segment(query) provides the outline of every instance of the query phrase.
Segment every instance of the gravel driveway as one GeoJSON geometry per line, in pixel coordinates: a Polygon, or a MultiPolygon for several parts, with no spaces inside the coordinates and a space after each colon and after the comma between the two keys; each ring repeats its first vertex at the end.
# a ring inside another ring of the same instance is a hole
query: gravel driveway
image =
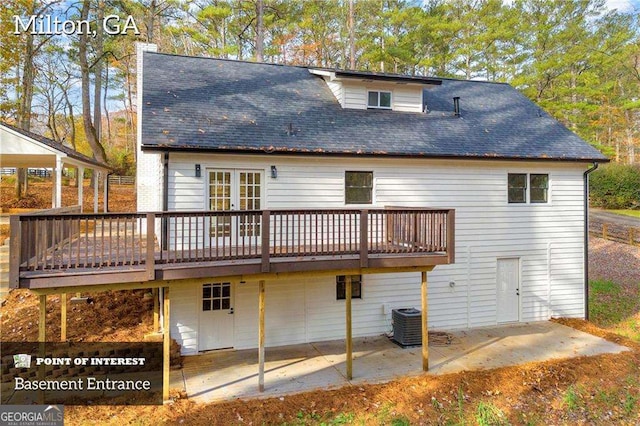
{"type": "Polygon", "coordinates": [[[610,280],[621,284],[630,285],[637,285],[640,281],[640,247],[615,242],[591,236],[589,247],[589,279],[594,280],[598,279],[605,280],[610,280]]]}

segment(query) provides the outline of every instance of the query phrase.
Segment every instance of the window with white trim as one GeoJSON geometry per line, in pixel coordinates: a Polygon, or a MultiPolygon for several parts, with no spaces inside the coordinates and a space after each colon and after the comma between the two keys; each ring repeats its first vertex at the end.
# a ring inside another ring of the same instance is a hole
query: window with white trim
{"type": "Polygon", "coordinates": [[[391,98],[392,96],[390,91],[368,91],[368,101],[367,106],[371,109],[391,109],[391,98]]]}
{"type": "Polygon", "coordinates": [[[547,174],[531,174],[529,179],[530,183],[530,203],[548,203],[548,188],[549,178],[547,174]]]}
{"type": "Polygon", "coordinates": [[[372,204],[373,188],[373,172],[369,171],[345,171],[345,204],[372,204]]]}
{"type": "Polygon", "coordinates": [[[508,173],[508,203],[513,204],[527,204],[525,203],[539,204],[548,203],[549,178],[549,174],[508,173]]]}

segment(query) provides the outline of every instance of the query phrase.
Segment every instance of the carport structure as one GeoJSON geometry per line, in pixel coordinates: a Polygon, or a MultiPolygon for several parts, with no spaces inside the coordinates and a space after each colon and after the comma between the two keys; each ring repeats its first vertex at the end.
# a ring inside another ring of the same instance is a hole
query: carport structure
{"type": "MultiPolygon", "coordinates": [[[[78,167],[78,176],[83,176],[85,169],[90,169],[98,174],[98,179],[94,179],[94,212],[98,212],[98,183],[102,178],[104,190],[104,209],[106,213],[108,204],[107,182],[109,167],[104,164],[78,152],[73,149],[53,140],[8,124],[0,121],[0,167],[31,168],[51,168],[53,172],[52,208],[62,208],[62,171],[64,167],[78,167]]],[[[78,184],[78,203],[82,210],[83,200],[83,184],[78,184]]]]}

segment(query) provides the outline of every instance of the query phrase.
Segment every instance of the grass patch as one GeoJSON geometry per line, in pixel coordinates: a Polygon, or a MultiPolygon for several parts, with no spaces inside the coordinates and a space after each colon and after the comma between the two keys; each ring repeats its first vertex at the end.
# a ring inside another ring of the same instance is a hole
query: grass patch
{"type": "Polygon", "coordinates": [[[492,403],[481,402],[477,406],[475,416],[476,423],[480,426],[509,425],[509,423],[506,418],[505,414],[497,407],[492,403]]]}
{"type": "Polygon", "coordinates": [[[590,281],[589,301],[590,311],[590,319],[598,325],[608,327],[621,322],[635,313],[638,306],[638,300],[634,300],[630,298],[628,292],[623,290],[623,287],[611,281],[599,280],[594,281],[590,281]]]}
{"type": "Polygon", "coordinates": [[[625,210],[607,210],[607,212],[633,217],[640,218],[640,210],[633,210],[627,209],[625,210]]]}
{"type": "Polygon", "coordinates": [[[567,390],[563,397],[563,401],[569,411],[574,411],[579,407],[580,403],[580,395],[577,390],[575,386],[571,385],[567,390]]]}

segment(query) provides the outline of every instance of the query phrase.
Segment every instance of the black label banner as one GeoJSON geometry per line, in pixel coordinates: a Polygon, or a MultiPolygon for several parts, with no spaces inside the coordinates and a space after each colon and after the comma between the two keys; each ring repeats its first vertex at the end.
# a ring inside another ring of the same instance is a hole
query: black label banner
{"type": "Polygon", "coordinates": [[[6,405],[31,404],[104,405],[162,405],[162,363],[163,355],[161,342],[110,343],[98,342],[94,343],[26,342],[0,342],[1,395],[0,404],[6,405]]]}

